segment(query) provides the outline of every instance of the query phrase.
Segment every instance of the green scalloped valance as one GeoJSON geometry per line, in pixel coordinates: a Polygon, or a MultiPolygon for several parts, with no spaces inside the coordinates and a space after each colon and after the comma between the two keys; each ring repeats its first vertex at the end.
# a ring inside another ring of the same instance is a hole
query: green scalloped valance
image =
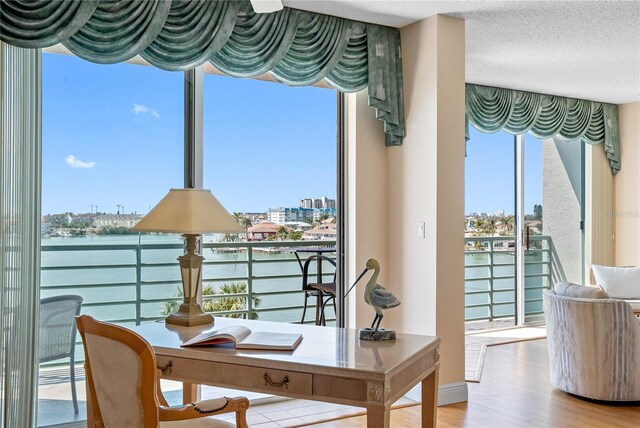
{"type": "Polygon", "coordinates": [[[312,85],[323,80],[340,92],[355,92],[368,87],[370,105],[376,109],[376,117],[384,122],[385,145],[400,145],[405,134],[402,86],[402,69],[400,49],[400,35],[397,29],[287,8],[270,14],[256,14],[248,1],[218,0],[197,1],[181,0],[2,0],[0,14],[0,39],[8,44],[24,48],[43,48],[61,43],[77,56],[91,62],[109,64],[125,61],[139,55],[154,66],[171,71],[184,71],[209,62],[222,72],[235,77],[254,77],[269,72],[280,82],[293,86],[312,85]]]}
{"type": "Polygon", "coordinates": [[[469,140],[468,122],[482,132],[491,133],[503,130],[514,135],[529,132],[539,138],[549,138],[557,136],[566,140],[576,140],[580,139],[589,144],[597,144],[604,143],[604,148],[614,176],[621,169],[618,116],[617,105],[507,89],[470,84],[466,84],[466,140],[469,140]]]}

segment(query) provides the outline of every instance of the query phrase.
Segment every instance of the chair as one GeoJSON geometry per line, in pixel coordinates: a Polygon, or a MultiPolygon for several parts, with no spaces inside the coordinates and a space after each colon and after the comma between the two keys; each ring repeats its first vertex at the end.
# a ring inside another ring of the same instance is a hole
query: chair
{"type": "MultiPolygon", "coordinates": [[[[602,297],[596,296],[597,288],[589,298],[583,290],[576,298],[562,293],[556,284],[556,292],[548,290],[543,293],[544,309],[547,329],[549,358],[552,385],[566,392],[595,400],[616,401],[640,401],[640,320],[636,319],[629,304],[621,300],[602,297]]],[[[573,286],[582,289],[593,289],[593,287],[573,286]]]]}
{"type": "Polygon", "coordinates": [[[79,314],[83,300],[81,296],[71,295],[64,295],[40,299],[39,344],[39,363],[47,362],[69,357],[71,387],[74,412],[78,414],[78,406],[76,389],[75,366],[76,327],[74,320],[79,314]]]}
{"type": "Polygon", "coordinates": [[[237,428],[247,428],[246,413],[249,406],[248,400],[244,397],[230,398],[225,397],[201,401],[170,408],[160,389],[160,376],[162,371],[158,369],[154,350],[146,340],[131,330],[111,324],[97,321],[86,315],[75,318],[83,341],[85,353],[85,368],[87,383],[87,427],[167,428],[188,427],[198,428],[233,427],[229,422],[203,417],[226,413],[235,412],[237,428]]]}
{"type": "MultiPolygon", "coordinates": [[[[334,270],[333,281],[328,283],[317,282],[313,283],[309,283],[309,267],[314,260],[317,264],[327,261],[336,268],[336,262],[327,256],[319,255],[312,255],[306,259],[303,268],[303,279],[302,288],[305,293],[303,312],[300,324],[304,323],[307,307],[309,297],[316,297],[316,325],[326,325],[325,314],[325,309],[326,305],[329,301],[333,301],[334,311],[336,310],[335,298],[336,296],[336,273],[334,270]]],[[[322,281],[322,277],[317,279],[322,281]]]]}

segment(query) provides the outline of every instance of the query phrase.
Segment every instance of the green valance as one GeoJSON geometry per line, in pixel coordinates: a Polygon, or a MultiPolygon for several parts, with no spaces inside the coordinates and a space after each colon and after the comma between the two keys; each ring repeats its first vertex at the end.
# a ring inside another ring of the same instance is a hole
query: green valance
{"type": "Polygon", "coordinates": [[[269,72],[280,82],[293,86],[313,85],[323,79],[340,92],[354,92],[368,87],[370,105],[376,109],[376,117],[384,122],[386,145],[400,145],[405,133],[403,105],[400,35],[397,29],[288,8],[269,14],[256,14],[248,1],[218,0],[194,1],[180,0],[2,0],[0,14],[0,39],[9,44],[25,48],[43,48],[61,43],[77,56],[91,62],[106,64],[122,62],[139,55],[154,66],[171,71],[184,71],[209,62],[222,72],[237,77],[253,77],[269,72]]]}
{"type": "Polygon", "coordinates": [[[614,176],[620,169],[620,153],[618,115],[617,105],[507,89],[470,84],[466,84],[466,140],[469,140],[469,122],[482,132],[491,133],[503,130],[515,135],[530,132],[538,138],[549,138],[557,136],[566,140],[576,140],[580,139],[589,144],[597,144],[604,143],[604,148],[614,176]]]}

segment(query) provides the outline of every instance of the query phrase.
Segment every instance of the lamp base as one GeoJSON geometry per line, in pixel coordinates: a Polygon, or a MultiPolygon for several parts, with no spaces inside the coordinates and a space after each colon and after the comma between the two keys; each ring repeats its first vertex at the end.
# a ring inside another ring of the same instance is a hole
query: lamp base
{"type": "Polygon", "coordinates": [[[199,304],[195,303],[188,304],[183,302],[180,307],[178,312],[167,317],[165,321],[167,324],[171,324],[185,326],[192,326],[206,324],[214,324],[214,317],[211,315],[203,312],[199,304]]]}

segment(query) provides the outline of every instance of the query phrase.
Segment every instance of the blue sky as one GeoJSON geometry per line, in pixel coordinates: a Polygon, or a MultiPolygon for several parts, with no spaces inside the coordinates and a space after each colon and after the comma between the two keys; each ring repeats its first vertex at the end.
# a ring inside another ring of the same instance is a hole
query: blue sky
{"type": "MultiPolygon", "coordinates": [[[[183,186],[183,74],[132,64],[97,65],[69,56],[44,53],[43,61],[43,213],[88,212],[96,204],[101,212],[116,212],[118,205],[124,205],[126,212],[145,212],[165,195],[169,188],[183,186]]],[[[291,88],[281,84],[205,74],[204,92],[204,187],[210,188],[229,211],[263,211],[276,206],[296,206],[302,197],[336,197],[336,91],[319,88],[291,88]]],[[[486,135],[472,129],[472,137],[468,147],[466,182],[467,212],[513,211],[513,137],[504,133],[486,135]]],[[[527,153],[527,211],[541,201],[541,152],[538,141],[528,136],[527,153]]]]}

